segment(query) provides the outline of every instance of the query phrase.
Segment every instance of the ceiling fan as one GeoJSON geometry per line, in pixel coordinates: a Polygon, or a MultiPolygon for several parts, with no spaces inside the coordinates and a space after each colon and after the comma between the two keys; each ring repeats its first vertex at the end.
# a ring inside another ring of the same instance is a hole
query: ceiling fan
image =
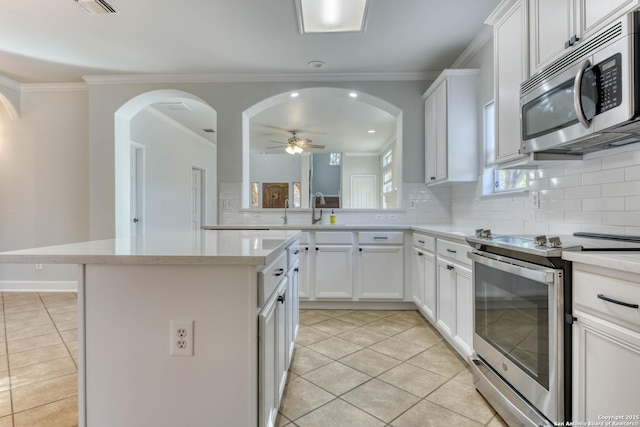
{"type": "MultiPolygon", "coordinates": [[[[286,145],[285,151],[290,154],[298,154],[302,153],[304,148],[324,149],[326,147],[322,145],[311,144],[312,140],[308,139],[300,139],[296,136],[297,132],[295,131],[289,131],[292,135],[286,142],[276,141],[268,141],[271,142],[286,145]]],[[[275,147],[269,147],[266,149],[271,149],[282,148],[280,145],[275,147]]]]}

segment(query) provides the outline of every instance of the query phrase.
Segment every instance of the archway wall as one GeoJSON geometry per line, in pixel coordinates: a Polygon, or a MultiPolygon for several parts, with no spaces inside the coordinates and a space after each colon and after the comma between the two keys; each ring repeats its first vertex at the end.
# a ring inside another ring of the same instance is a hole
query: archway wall
{"type": "Polygon", "coordinates": [[[288,91],[323,86],[359,91],[381,99],[402,110],[403,170],[403,182],[415,183],[424,182],[424,107],[422,95],[431,81],[404,80],[398,81],[273,82],[230,82],[160,83],[148,84],[111,82],[87,79],[89,86],[89,107],[91,194],[90,210],[92,239],[115,237],[115,179],[114,114],[123,105],[137,96],[154,90],[171,89],[193,94],[211,106],[217,113],[218,180],[220,197],[231,196],[225,193],[227,186],[240,191],[243,171],[242,131],[243,127],[242,114],[250,107],[265,99],[288,91]]]}
{"type": "Polygon", "coordinates": [[[0,105],[4,106],[12,120],[18,119],[20,117],[21,107],[21,95],[20,86],[15,82],[0,75],[0,105]]]}

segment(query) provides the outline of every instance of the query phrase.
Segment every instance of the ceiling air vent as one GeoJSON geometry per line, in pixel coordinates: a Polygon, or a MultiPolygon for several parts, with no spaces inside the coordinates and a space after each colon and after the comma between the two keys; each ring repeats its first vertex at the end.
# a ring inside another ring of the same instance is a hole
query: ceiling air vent
{"type": "Polygon", "coordinates": [[[74,0],[89,14],[119,14],[120,12],[113,6],[105,0],[74,0]]]}

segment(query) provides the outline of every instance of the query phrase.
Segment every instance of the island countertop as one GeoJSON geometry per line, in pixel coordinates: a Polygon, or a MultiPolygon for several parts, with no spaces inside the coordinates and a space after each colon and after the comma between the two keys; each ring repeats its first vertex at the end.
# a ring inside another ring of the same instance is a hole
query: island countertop
{"type": "Polygon", "coordinates": [[[187,231],[166,232],[142,235],[136,238],[116,238],[4,252],[0,252],[0,263],[82,264],[158,264],[265,265],[271,262],[281,250],[285,248],[300,235],[300,230],[199,230],[193,232],[187,231]]]}

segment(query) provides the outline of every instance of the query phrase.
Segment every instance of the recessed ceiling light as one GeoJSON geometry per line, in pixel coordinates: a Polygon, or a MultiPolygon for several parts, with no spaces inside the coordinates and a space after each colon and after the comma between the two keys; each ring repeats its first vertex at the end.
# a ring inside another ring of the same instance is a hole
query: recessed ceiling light
{"type": "Polygon", "coordinates": [[[292,98],[295,98],[299,96],[299,93],[298,92],[294,92],[290,94],[291,99],[292,98]]]}
{"type": "Polygon", "coordinates": [[[372,134],[376,132],[375,130],[371,129],[372,130],[368,130],[368,133],[372,134]]]}
{"type": "Polygon", "coordinates": [[[323,68],[325,65],[324,61],[314,60],[308,63],[308,66],[312,68],[323,68]]]}
{"type": "Polygon", "coordinates": [[[300,34],[310,33],[343,32],[363,32],[366,27],[366,21],[368,5],[368,0],[351,0],[347,1],[335,0],[296,0],[296,8],[298,19],[299,30],[300,34]]]}
{"type": "Polygon", "coordinates": [[[350,92],[349,95],[352,98],[357,98],[358,96],[358,94],[354,92],[350,92]]]}

